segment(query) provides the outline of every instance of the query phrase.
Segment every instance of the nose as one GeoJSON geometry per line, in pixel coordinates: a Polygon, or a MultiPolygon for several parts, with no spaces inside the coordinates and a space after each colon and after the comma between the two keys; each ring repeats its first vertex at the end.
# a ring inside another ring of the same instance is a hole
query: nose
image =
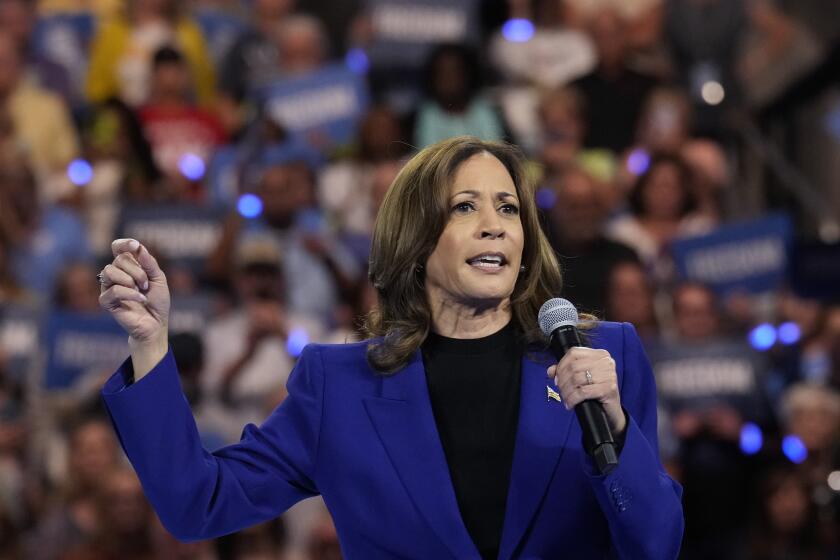
{"type": "Polygon", "coordinates": [[[498,238],[503,238],[505,234],[505,231],[501,220],[493,207],[482,209],[480,215],[481,219],[479,224],[480,230],[480,236],[482,239],[487,238],[493,239],[498,238]]]}

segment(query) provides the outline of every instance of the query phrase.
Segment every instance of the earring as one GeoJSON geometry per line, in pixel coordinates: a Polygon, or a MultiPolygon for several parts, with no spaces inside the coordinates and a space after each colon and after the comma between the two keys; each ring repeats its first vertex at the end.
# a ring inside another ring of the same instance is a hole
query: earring
{"type": "Polygon", "coordinates": [[[520,268],[520,272],[525,272],[527,268],[525,265],[521,265],[520,268]]]}

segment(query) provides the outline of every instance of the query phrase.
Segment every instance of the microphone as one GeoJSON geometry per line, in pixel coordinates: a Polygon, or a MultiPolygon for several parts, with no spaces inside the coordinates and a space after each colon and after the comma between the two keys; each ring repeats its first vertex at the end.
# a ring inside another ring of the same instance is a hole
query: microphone
{"type": "MultiPolygon", "coordinates": [[[[607,474],[618,465],[617,445],[611,433],[605,411],[601,403],[592,399],[583,401],[575,406],[575,412],[582,430],[584,449],[592,458],[601,474],[607,474]]],[[[544,303],[538,312],[538,319],[542,332],[549,338],[551,351],[558,361],[574,346],[583,346],[577,327],[578,319],[577,310],[571,302],[562,298],[552,298],[544,303]]]]}

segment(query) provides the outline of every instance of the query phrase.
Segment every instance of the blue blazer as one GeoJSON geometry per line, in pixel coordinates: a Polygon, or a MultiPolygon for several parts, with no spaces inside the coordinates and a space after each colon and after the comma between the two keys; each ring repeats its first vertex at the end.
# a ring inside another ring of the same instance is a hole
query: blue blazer
{"type": "MultiPolygon", "coordinates": [[[[185,541],[217,537],[277,516],[299,500],[321,493],[334,519],[344,555],[350,559],[476,559],[481,558],[462,521],[432,411],[420,351],[394,376],[378,376],[365,362],[366,341],[347,345],[308,345],[290,375],[287,398],[260,426],[246,425],[239,443],[209,453],[203,449],[170,352],[146,377],[133,384],[130,359],[104,384],[103,396],[121,443],[162,523],[176,537],[185,541]]],[[[523,355],[519,420],[499,558],[581,558],[671,559],[677,557],[683,530],[681,487],[664,472],[658,457],[655,384],[649,363],[632,325],[603,322],[591,334],[591,346],[608,350],[616,362],[622,402],[629,420],[619,466],[607,476],[600,476],[582,449],[582,435],[574,413],[548,396],[546,369],[554,361],[548,354],[523,355]]]]}

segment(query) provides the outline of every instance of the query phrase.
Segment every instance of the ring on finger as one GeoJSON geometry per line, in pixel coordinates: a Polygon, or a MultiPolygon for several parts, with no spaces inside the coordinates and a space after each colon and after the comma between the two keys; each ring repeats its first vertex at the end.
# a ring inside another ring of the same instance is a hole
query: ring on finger
{"type": "Polygon", "coordinates": [[[588,386],[589,385],[593,384],[593,380],[591,372],[588,369],[587,371],[586,369],[585,374],[588,386]]]}
{"type": "Polygon", "coordinates": [[[101,272],[96,275],[97,280],[99,283],[104,285],[105,284],[105,280],[102,273],[101,272]]]}

